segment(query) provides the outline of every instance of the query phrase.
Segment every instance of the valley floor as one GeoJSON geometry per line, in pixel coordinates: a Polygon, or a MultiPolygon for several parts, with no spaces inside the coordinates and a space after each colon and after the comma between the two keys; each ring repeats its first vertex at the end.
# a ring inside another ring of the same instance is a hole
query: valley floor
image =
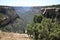
{"type": "Polygon", "coordinates": [[[1,32],[0,30],[0,40],[32,40],[32,38],[31,38],[26,34],[22,34],[16,33],[10,32],[12,33],[5,32],[1,32]]]}

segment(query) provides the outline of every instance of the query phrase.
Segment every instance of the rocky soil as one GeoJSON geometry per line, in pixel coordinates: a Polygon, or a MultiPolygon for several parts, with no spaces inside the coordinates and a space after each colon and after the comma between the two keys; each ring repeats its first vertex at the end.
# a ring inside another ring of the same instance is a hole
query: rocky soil
{"type": "Polygon", "coordinates": [[[0,30],[0,40],[32,40],[32,38],[31,38],[26,34],[22,34],[10,32],[11,33],[7,32],[1,32],[0,30]]]}

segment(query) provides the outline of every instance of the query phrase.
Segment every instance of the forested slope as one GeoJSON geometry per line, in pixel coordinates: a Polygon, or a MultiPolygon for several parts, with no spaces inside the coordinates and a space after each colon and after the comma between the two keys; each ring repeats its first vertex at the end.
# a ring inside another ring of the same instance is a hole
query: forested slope
{"type": "MultiPolygon", "coordinates": [[[[17,32],[17,31],[20,31],[21,32],[23,30],[17,28],[19,28],[22,27],[23,20],[20,18],[13,7],[10,7],[10,6],[0,6],[0,29],[4,31],[8,31],[8,32],[17,32]],[[21,30],[21,31],[20,31],[21,30]]],[[[22,29],[23,29],[23,28],[22,29]]]]}

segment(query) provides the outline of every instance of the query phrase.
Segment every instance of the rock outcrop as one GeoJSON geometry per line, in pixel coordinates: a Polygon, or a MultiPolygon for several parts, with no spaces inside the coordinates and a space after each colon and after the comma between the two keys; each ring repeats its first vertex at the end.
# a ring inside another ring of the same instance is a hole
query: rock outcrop
{"type": "Polygon", "coordinates": [[[57,20],[60,20],[60,8],[50,7],[52,8],[42,8],[41,10],[41,14],[48,18],[53,18],[51,19],[57,18],[57,20]]]}

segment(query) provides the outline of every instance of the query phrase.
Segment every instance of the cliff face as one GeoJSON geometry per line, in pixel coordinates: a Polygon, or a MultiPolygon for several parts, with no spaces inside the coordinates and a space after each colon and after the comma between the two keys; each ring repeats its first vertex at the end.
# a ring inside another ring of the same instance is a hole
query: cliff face
{"type": "Polygon", "coordinates": [[[15,11],[12,7],[2,6],[0,6],[0,12],[1,18],[0,16],[1,19],[0,20],[2,21],[0,25],[0,26],[4,26],[8,24],[9,23],[13,22],[17,17],[18,19],[18,16],[15,11]]]}

